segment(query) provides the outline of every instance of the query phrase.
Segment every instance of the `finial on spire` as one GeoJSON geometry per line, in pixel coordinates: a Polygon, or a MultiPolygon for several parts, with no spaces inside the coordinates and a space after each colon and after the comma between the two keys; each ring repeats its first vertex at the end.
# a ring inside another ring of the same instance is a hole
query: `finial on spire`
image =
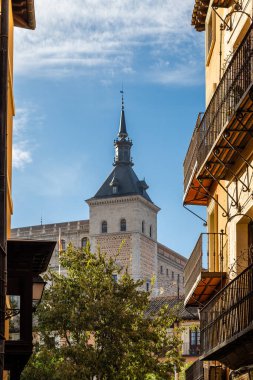
{"type": "Polygon", "coordinates": [[[120,92],[122,96],[122,103],[121,114],[120,121],[119,132],[118,134],[119,138],[124,139],[128,136],[126,129],[125,117],[124,112],[124,97],[123,82],[122,85],[122,90],[120,92]]]}
{"type": "Polygon", "coordinates": [[[120,92],[122,95],[122,112],[124,109],[124,95],[123,82],[122,83],[122,88],[120,92]]]}

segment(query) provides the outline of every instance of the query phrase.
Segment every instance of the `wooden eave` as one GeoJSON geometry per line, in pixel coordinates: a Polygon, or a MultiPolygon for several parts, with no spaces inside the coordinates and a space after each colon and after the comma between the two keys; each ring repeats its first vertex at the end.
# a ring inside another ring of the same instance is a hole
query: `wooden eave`
{"type": "Polygon", "coordinates": [[[225,285],[226,277],[226,272],[214,272],[202,271],[197,278],[191,290],[185,299],[184,305],[187,307],[200,307],[207,303],[214,294],[214,293],[218,288],[218,290],[225,285]]]}
{"type": "Polygon", "coordinates": [[[14,24],[17,28],[18,27],[35,30],[34,29],[36,28],[35,11],[34,4],[34,0],[12,0],[12,5],[14,24]]]}
{"type": "Polygon", "coordinates": [[[253,133],[253,82],[248,88],[242,97],[236,109],[236,112],[233,113],[228,121],[224,126],[209,152],[199,171],[194,173],[190,184],[186,190],[183,203],[186,205],[203,205],[207,206],[209,199],[208,194],[199,183],[198,179],[202,181],[202,184],[209,192],[215,180],[210,176],[210,172],[216,180],[231,180],[232,174],[229,168],[231,168],[241,160],[240,156],[236,150],[237,150],[243,155],[244,150],[252,139],[253,133]],[[229,143],[237,149],[233,150],[223,137],[226,132],[229,143]],[[241,118],[238,120],[237,114],[241,112],[241,118]],[[221,160],[224,164],[223,166],[219,160],[221,160]]]}
{"type": "Polygon", "coordinates": [[[217,7],[223,8],[227,8],[233,5],[236,2],[233,0],[214,0],[212,6],[217,7]]]}
{"type": "Polygon", "coordinates": [[[210,2],[210,0],[195,0],[195,2],[192,14],[192,24],[198,32],[199,31],[204,31],[205,29],[205,21],[208,9],[210,2]]]}
{"type": "MultiPolygon", "coordinates": [[[[208,194],[201,186],[196,177],[196,173],[195,173],[190,186],[186,192],[184,197],[183,204],[186,205],[194,205],[207,206],[208,204],[209,198],[208,194]]],[[[209,179],[205,179],[202,181],[202,185],[206,188],[210,188],[212,183],[213,182],[209,179]]]]}

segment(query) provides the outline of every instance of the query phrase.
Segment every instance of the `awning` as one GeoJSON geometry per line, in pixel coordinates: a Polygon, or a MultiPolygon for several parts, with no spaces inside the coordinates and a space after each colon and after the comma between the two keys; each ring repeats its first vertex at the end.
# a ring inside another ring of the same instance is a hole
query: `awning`
{"type": "Polygon", "coordinates": [[[184,303],[187,308],[189,306],[200,307],[207,303],[211,297],[214,293],[214,292],[219,290],[225,285],[226,277],[226,272],[214,272],[202,271],[197,278],[191,290],[186,298],[184,303]]]}

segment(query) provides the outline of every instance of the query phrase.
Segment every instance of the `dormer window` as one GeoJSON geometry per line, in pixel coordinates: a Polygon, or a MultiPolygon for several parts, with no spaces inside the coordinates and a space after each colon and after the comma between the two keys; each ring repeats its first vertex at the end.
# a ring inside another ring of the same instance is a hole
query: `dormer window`
{"type": "Polygon", "coordinates": [[[112,193],[113,195],[118,194],[119,184],[119,183],[118,179],[114,176],[111,181],[110,184],[111,189],[112,187],[112,193]]]}
{"type": "Polygon", "coordinates": [[[107,221],[103,221],[101,225],[101,229],[102,233],[107,233],[107,221]]]}
{"type": "Polygon", "coordinates": [[[122,232],[126,231],[126,219],[122,218],[124,219],[121,219],[120,224],[120,231],[122,232]]]}
{"type": "Polygon", "coordinates": [[[145,180],[141,180],[143,181],[138,181],[138,183],[139,191],[140,195],[144,195],[145,191],[148,189],[148,185],[146,184],[145,180]]]}

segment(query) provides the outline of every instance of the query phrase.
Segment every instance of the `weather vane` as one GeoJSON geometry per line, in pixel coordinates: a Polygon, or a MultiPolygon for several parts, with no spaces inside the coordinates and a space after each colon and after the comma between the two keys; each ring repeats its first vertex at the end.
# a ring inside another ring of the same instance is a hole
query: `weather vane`
{"type": "Polygon", "coordinates": [[[122,110],[124,110],[124,95],[123,82],[122,83],[122,88],[120,92],[122,95],[122,110]]]}

